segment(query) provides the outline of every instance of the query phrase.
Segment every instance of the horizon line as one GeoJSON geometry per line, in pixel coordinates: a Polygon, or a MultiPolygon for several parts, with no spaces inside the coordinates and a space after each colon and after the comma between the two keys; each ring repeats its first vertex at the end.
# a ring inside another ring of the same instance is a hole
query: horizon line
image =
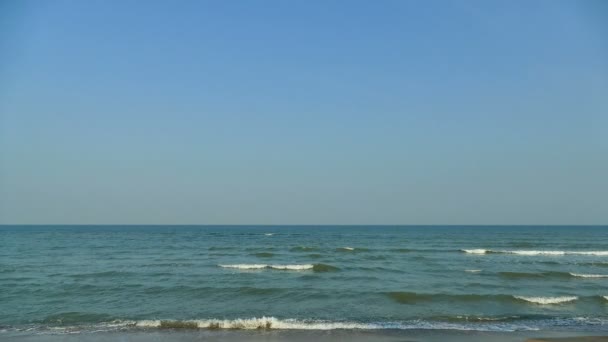
{"type": "Polygon", "coordinates": [[[433,226],[460,227],[468,226],[479,227],[550,227],[565,226],[608,227],[608,224],[206,224],[178,224],[172,223],[162,224],[130,223],[126,224],[118,223],[101,224],[91,223],[72,223],[68,224],[54,223],[50,224],[40,223],[15,223],[0,223],[0,227],[5,226],[173,226],[188,227],[201,226],[240,227],[319,227],[330,226],[353,227],[378,226],[381,227],[410,227],[433,226]]]}

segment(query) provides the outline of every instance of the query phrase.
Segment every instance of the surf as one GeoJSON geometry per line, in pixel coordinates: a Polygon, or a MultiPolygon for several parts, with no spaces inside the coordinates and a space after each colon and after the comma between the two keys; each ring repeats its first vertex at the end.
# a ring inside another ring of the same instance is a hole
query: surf
{"type": "Polygon", "coordinates": [[[318,263],[320,264],[295,264],[291,265],[271,264],[219,264],[218,266],[222,268],[226,268],[244,270],[262,270],[264,269],[279,270],[302,271],[311,270],[315,272],[329,272],[338,271],[340,268],[330,265],[324,264],[318,263]]]}
{"type": "Polygon", "coordinates": [[[514,296],[516,299],[535,304],[546,305],[558,304],[567,303],[575,301],[579,299],[577,296],[572,296],[550,297],[536,297],[518,296],[514,296]]]}
{"type": "Polygon", "coordinates": [[[460,251],[469,254],[510,254],[528,256],[540,256],[544,255],[549,256],[577,255],[600,256],[608,256],[608,251],[572,251],[550,250],[502,250],[480,249],[460,249],[460,251]]]}

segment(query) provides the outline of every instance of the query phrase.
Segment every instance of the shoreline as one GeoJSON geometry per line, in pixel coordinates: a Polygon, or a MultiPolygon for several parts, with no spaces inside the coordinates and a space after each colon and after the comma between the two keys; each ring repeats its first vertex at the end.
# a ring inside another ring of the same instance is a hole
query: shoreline
{"type": "Polygon", "coordinates": [[[199,341],[250,341],[254,342],[293,341],[307,341],[314,340],[318,342],[348,341],[359,342],[405,342],[409,341],[426,342],[457,341],[455,342],[476,341],[516,342],[598,342],[608,341],[608,332],[588,331],[532,331],[498,332],[442,330],[421,330],[417,329],[407,330],[342,330],[320,331],[290,330],[209,330],[205,329],[195,330],[178,330],[168,329],[166,330],[131,331],[94,332],[61,334],[14,334],[10,336],[0,333],[0,338],[7,341],[34,342],[74,342],[78,341],[93,342],[107,342],[119,340],[125,342],[164,341],[190,342],[199,341]]]}

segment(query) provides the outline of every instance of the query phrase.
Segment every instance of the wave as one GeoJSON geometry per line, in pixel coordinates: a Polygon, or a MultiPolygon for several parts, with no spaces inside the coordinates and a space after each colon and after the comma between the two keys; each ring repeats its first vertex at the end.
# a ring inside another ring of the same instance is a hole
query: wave
{"type": "Polygon", "coordinates": [[[415,251],[413,249],[403,248],[399,248],[398,249],[394,249],[390,250],[393,252],[400,253],[407,253],[415,251]]]}
{"type": "Polygon", "coordinates": [[[147,320],[137,321],[132,326],[146,328],[191,329],[223,329],[246,330],[266,330],[270,329],[287,330],[324,330],[347,329],[381,329],[381,325],[352,322],[309,321],[291,319],[281,320],[274,317],[262,317],[258,318],[225,320],[216,319],[181,321],[147,320]]]}
{"type": "Polygon", "coordinates": [[[225,330],[313,330],[318,331],[341,330],[378,330],[385,329],[408,330],[414,329],[423,330],[451,330],[474,331],[505,331],[528,330],[538,330],[538,328],[530,327],[523,325],[510,324],[506,322],[482,319],[476,322],[472,320],[452,321],[432,321],[416,320],[400,322],[380,322],[366,323],[362,322],[286,319],[280,319],[273,317],[262,317],[258,318],[238,319],[213,319],[191,320],[154,320],[122,321],[109,325],[115,328],[120,326],[129,328],[185,330],[194,329],[225,330]]]}
{"type": "Polygon", "coordinates": [[[461,249],[460,251],[465,253],[472,254],[510,254],[531,256],[542,255],[556,256],[567,255],[580,255],[603,256],[608,256],[608,251],[568,251],[546,250],[499,250],[477,249],[461,249]]]}
{"type": "Polygon", "coordinates": [[[466,270],[465,271],[465,272],[472,273],[478,273],[482,271],[481,269],[468,269],[466,270]]]}
{"type": "Polygon", "coordinates": [[[386,260],[387,258],[387,256],[383,255],[370,255],[366,256],[362,259],[369,260],[386,260]]]}
{"type": "Polygon", "coordinates": [[[570,273],[570,275],[574,277],[591,278],[608,278],[608,275],[600,274],[586,274],[570,273]]]}
{"type": "Polygon", "coordinates": [[[536,317],[534,316],[520,316],[516,315],[510,316],[480,316],[458,315],[456,316],[433,316],[433,320],[441,321],[454,322],[511,322],[523,320],[536,317]]]}
{"type": "Polygon", "coordinates": [[[85,312],[63,312],[65,313],[56,314],[48,316],[41,322],[51,324],[57,324],[61,325],[66,324],[75,324],[81,322],[103,322],[111,319],[111,316],[106,314],[85,312]]]}
{"type": "Polygon", "coordinates": [[[463,249],[459,250],[465,253],[472,254],[485,254],[489,252],[488,250],[482,249],[463,249]]]}
{"type": "Polygon", "coordinates": [[[608,267],[608,262],[587,262],[585,263],[576,263],[576,265],[584,266],[601,267],[608,267]]]}
{"type": "Polygon", "coordinates": [[[557,326],[603,326],[608,323],[604,318],[577,317],[563,318],[558,318],[542,315],[506,316],[435,316],[428,319],[417,319],[401,321],[377,321],[373,322],[316,320],[310,319],[280,319],[273,317],[262,317],[227,319],[200,319],[180,320],[162,319],[138,320],[118,319],[102,314],[65,313],[58,315],[50,316],[38,324],[23,326],[0,326],[0,332],[11,331],[26,331],[38,334],[72,334],[76,333],[122,331],[133,329],[145,329],[193,330],[197,329],[220,330],[318,330],[322,331],[335,330],[378,330],[382,329],[401,330],[451,330],[474,331],[525,331],[546,329],[557,326]]]}
{"type": "Polygon", "coordinates": [[[311,258],[315,258],[316,259],[321,258],[324,256],[321,254],[314,253],[312,254],[308,254],[307,256],[311,258]]]}
{"type": "Polygon", "coordinates": [[[264,264],[233,264],[221,265],[220,263],[219,267],[224,268],[230,268],[246,270],[259,269],[263,269],[268,267],[268,265],[264,264]]]}
{"type": "Polygon", "coordinates": [[[531,297],[499,294],[495,295],[463,294],[439,294],[427,293],[405,292],[390,292],[385,294],[395,301],[402,304],[415,304],[434,301],[457,302],[465,302],[469,303],[476,302],[492,302],[515,303],[528,302],[536,304],[556,304],[574,301],[580,299],[575,296],[549,297],[531,297]]]}
{"type": "Polygon", "coordinates": [[[490,295],[468,294],[443,294],[407,292],[389,292],[385,294],[390,298],[399,303],[406,304],[414,304],[424,302],[436,301],[465,302],[497,301],[509,301],[512,296],[506,295],[490,295]]]}
{"type": "Polygon", "coordinates": [[[252,255],[253,255],[260,258],[269,258],[274,256],[275,255],[274,253],[266,252],[261,252],[257,253],[253,253],[252,255]]]}
{"type": "Polygon", "coordinates": [[[549,304],[558,304],[570,302],[578,300],[578,296],[573,296],[551,297],[534,297],[518,296],[514,296],[514,298],[528,302],[536,304],[546,305],[549,304]]]}
{"type": "Polygon", "coordinates": [[[284,270],[300,271],[307,270],[311,270],[315,272],[331,272],[340,270],[337,267],[325,264],[309,264],[287,265],[253,264],[228,264],[224,265],[220,264],[219,267],[224,268],[229,268],[245,270],[265,269],[284,270]]]}
{"type": "Polygon", "coordinates": [[[314,269],[314,265],[312,264],[306,264],[302,265],[268,265],[268,268],[279,270],[303,270],[314,269]]]}
{"type": "Polygon", "coordinates": [[[210,251],[217,251],[232,250],[236,249],[236,247],[226,246],[212,246],[207,249],[210,251]]]}
{"type": "Polygon", "coordinates": [[[132,272],[114,271],[104,271],[102,272],[86,273],[69,275],[69,277],[74,278],[95,278],[116,277],[124,277],[136,275],[136,274],[132,272]]]}
{"type": "Polygon", "coordinates": [[[572,273],[564,272],[548,271],[550,272],[540,272],[536,273],[530,272],[498,272],[498,276],[509,279],[521,279],[544,278],[569,278],[574,276],[572,273]]]}
{"type": "Polygon", "coordinates": [[[363,252],[368,251],[370,250],[366,248],[354,247],[350,247],[346,246],[348,247],[344,247],[336,248],[337,253],[338,252],[363,252]]]}
{"type": "Polygon", "coordinates": [[[300,252],[315,251],[319,249],[316,247],[301,246],[298,246],[291,248],[290,251],[295,252],[300,252]]]}

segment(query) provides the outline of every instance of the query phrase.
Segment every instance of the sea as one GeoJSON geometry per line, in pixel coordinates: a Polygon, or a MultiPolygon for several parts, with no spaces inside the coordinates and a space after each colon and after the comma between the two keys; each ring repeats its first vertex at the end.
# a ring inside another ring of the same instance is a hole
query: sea
{"type": "Polygon", "coordinates": [[[178,330],[232,330],[380,331],[435,330],[505,332],[530,331],[580,331],[608,334],[608,227],[596,226],[167,226],[0,226],[0,339],[37,335],[92,334],[107,332],[178,330]]]}

